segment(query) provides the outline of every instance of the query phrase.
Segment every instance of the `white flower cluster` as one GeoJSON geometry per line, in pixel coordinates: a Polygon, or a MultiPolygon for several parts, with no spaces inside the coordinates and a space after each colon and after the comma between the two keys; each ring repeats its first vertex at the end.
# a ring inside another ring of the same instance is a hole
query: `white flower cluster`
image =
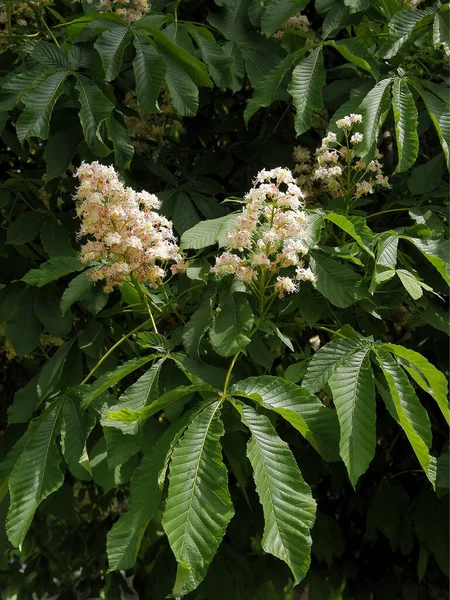
{"type": "Polygon", "coordinates": [[[300,188],[295,184],[295,179],[289,169],[279,167],[269,171],[263,170],[259,172],[254,182],[254,186],[245,197],[246,206],[234,222],[234,226],[227,234],[226,251],[216,258],[216,263],[212,270],[218,278],[231,274],[247,285],[257,294],[261,293],[261,285],[270,293],[277,294],[282,298],[284,294],[298,291],[300,281],[314,281],[314,276],[309,268],[304,268],[302,259],[309,251],[306,243],[308,224],[307,214],[302,210],[304,195],[300,188]],[[288,268],[295,269],[294,278],[279,275],[281,271],[288,268]]]}
{"type": "MultiPolygon", "coordinates": [[[[99,12],[114,12],[130,23],[139,20],[151,11],[151,3],[147,0],[100,0],[97,8],[99,12]]],[[[72,0],[73,3],[80,2],[82,0],[72,0]]],[[[87,0],[90,5],[94,0],[87,0]]]]}
{"type": "Polygon", "coordinates": [[[277,39],[281,39],[285,30],[297,30],[306,32],[309,31],[311,24],[307,17],[299,12],[295,15],[291,17],[281,25],[281,29],[276,32],[273,37],[277,39]]]}
{"type": "Polygon", "coordinates": [[[39,21],[39,16],[44,6],[52,4],[52,0],[29,0],[26,2],[0,2],[0,23],[7,24],[7,4],[9,4],[11,9],[11,15],[13,23],[23,27],[30,25],[37,26],[39,21]]]}
{"type": "Polygon", "coordinates": [[[316,159],[317,165],[313,172],[313,179],[320,182],[334,195],[349,195],[359,198],[373,193],[375,187],[380,186],[386,188],[390,187],[388,179],[382,172],[382,165],[379,161],[382,155],[376,150],[376,159],[367,164],[362,160],[356,160],[356,151],[352,148],[363,141],[363,134],[359,132],[352,133],[353,125],[362,123],[362,116],[358,114],[351,114],[335,122],[337,127],[343,130],[345,138],[345,144],[339,144],[336,134],[329,132],[323,140],[321,145],[316,151],[316,159]]]}
{"type": "Polygon", "coordinates": [[[81,220],[80,237],[88,236],[88,241],[81,247],[80,260],[85,264],[93,264],[95,268],[88,275],[94,281],[105,280],[105,291],[110,292],[114,286],[120,286],[132,276],[138,281],[147,283],[154,288],[160,286],[165,278],[168,263],[173,261],[172,271],[176,272],[184,270],[185,264],[172,230],[172,223],[155,211],[161,204],[156,196],[145,191],[136,192],[131,188],[124,186],[113,167],[106,167],[97,162],[88,164],[83,163],[74,175],[81,181],[76,193],[77,205],[77,213],[81,220]]]}

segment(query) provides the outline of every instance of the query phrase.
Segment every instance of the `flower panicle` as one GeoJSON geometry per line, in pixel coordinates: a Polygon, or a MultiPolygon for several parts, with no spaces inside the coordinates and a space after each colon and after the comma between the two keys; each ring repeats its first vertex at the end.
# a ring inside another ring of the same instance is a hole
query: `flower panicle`
{"type": "Polygon", "coordinates": [[[77,206],[76,210],[81,222],[79,237],[87,238],[81,248],[80,261],[93,267],[88,276],[94,281],[105,281],[105,291],[109,292],[132,277],[155,288],[161,286],[165,277],[167,264],[172,262],[172,272],[184,271],[185,263],[172,230],[172,223],[156,211],[161,207],[161,202],[156,196],[145,191],[137,192],[122,183],[113,167],[101,165],[98,161],[90,163],[83,163],[73,175],[79,178],[80,183],[76,194],[77,206]]]}

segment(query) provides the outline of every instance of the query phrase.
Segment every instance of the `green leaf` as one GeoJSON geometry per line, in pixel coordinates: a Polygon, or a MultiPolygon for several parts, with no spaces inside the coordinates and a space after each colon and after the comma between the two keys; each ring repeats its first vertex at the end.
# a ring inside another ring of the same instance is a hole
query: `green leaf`
{"type": "Polygon", "coordinates": [[[173,452],[170,471],[168,495],[162,523],[178,565],[177,578],[173,592],[175,596],[183,595],[195,589],[204,578],[210,563],[216,553],[227,526],[234,513],[228,489],[227,472],[222,460],[220,440],[225,430],[219,416],[222,401],[217,401],[205,408],[199,415],[195,417],[173,452]]]}
{"type": "Polygon", "coordinates": [[[105,75],[105,81],[111,81],[117,77],[122,67],[123,57],[124,52],[131,40],[131,30],[127,27],[114,27],[104,31],[96,40],[94,47],[100,55],[105,75]]]}
{"type": "Polygon", "coordinates": [[[11,308],[6,320],[5,333],[6,337],[12,344],[18,356],[23,356],[33,351],[38,346],[41,330],[41,326],[39,321],[35,314],[34,307],[34,292],[25,286],[15,291],[13,296],[14,304],[11,308]]]}
{"type": "Polygon", "coordinates": [[[75,252],[70,241],[70,235],[66,227],[60,223],[54,217],[45,222],[41,234],[41,241],[46,251],[50,258],[61,256],[68,256],[75,253],[75,252]]]}
{"type": "Polygon", "coordinates": [[[397,12],[389,22],[389,35],[377,54],[382,58],[388,59],[394,57],[402,47],[412,36],[418,29],[427,25],[434,18],[435,10],[427,10],[408,9],[397,12]]]}
{"type": "Polygon", "coordinates": [[[450,115],[449,104],[443,101],[432,93],[430,93],[422,88],[418,87],[420,93],[423,99],[429,115],[435,127],[439,137],[444,154],[446,158],[447,166],[450,170],[450,156],[449,152],[450,140],[450,115]]]}
{"type": "Polygon", "coordinates": [[[197,113],[198,105],[198,88],[187,73],[183,69],[171,56],[164,56],[164,60],[166,64],[167,70],[165,78],[173,105],[176,111],[182,116],[193,116],[197,113]]]}
{"type": "Polygon", "coordinates": [[[262,4],[261,15],[261,31],[268,37],[275,33],[287,19],[304,9],[309,2],[309,0],[268,0],[262,4]]]}
{"type": "Polygon", "coordinates": [[[338,460],[338,450],[339,430],[335,411],[324,406],[318,398],[305,389],[279,377],[265,376],[248,378],[233,385],[229,394],[250,398],[265,407],[278,413],[305,437],[322,457],[328,461],[338,460]]]}
{"type": "Polygon", "coordinates": [[[409,295],[415,300],[419,299],[423,294],[422,288],[419,284],[414,275],[413,275],[408,271],[401,269],[397,269],[396,273],[409,295]]]}
{"type": "Polygon", "coordinates": [[[405,171],[414,165],[417,158],[419,146],[419,140],[417,131],[418,121],[418,115],[417,110],[413,96],[405,80],[396,77],[393,84],[392,93],[392,102],[394,115],[396,136],[398,153],[398,163],[395,170],[395,174],[405,171]]]}
{"type": "Polygon", "coordinates": [[[204,27],[190,26],[189,31],[199,47],[203,61],[207,64],[210,75],[217,86],[224,89],[232,86],[231,66],[233,62],[231,58],[225,54],[222,48],[216,41],[214,37],[210,31],[204,27]]]}
{"type": "Polygon", "coordinates": [[[444,169],[444,153],[439,153],[430,160],[425,163],[420,165],[412,170],[411,175],[408,180],[408,188],[412,196],[413,195],[422,195],[433,191],[438,187],[443,175],[444,169]]]}
{"type": "Polygon", "coordinates": [[[419,238],[413,238],[403,235],[398,236],[412,243],[438,271],[446,283],[450,285],[450,270],[449,247],[447,241],[442,239],[438,240],[423,240],[419,238]]]}
{"type": "Polygon", "coordinates": [[[279,64],[263,76],[259,81],[254,91],[253,97],[248,101],[247,106],[244,112],[244,118],[246,125],[252,116],[262,107],[268,107],[275,101],[280,87],[293,64],[304,54],[304,49],[296,52],[289,54],[281,60],[279,64]]]}
{"type": "Polygon", "coordinates": [[[158,111],[158,107],[157,102],[161,86],[163,82],[166,71],[166,67],[164,61],[152,45],[141,35],[137,34],[134,40],[134,45],[136,52],[136,56],[133,62],[133,68],[136,81],[136,90],[138,103],[149,113],[153,113],[158,111]]]}
{"type": "Polygon", "coordinates": [[[44,154],[43,154],[46,165],[46,173],[48,181],[60,177],[67,171],[72,160],[82,139],[81,131],[79,127],[64,129],[54,132],[50,137],[45,145],[44,154]]]}
{"type": "Polygon", "coordinates": [[[181,398],[192,394],[196,392],[207,391],[213,391],[210,385],[205,383],[199,383],[199,384],[180,386],[173,389],[160,396],[148,405],[140,409],[133,411],[128,408],[124,408],[118,411],[108,412],[107,418],[114,421],[121,421],[126,424],[130,424],[134,422],[146,419],[169,406],[173,402],[181,398]]]}
{"type": "Polygon", "coordinates": [[[107,537],[107,548],[109,567],[109,571],[134,568],[142,538],[149,522],[152,518],[161,499],[165,476],[172,451],[195,413],[191,411],[171,425],[156,443],[149,453],[145,455],[132,477],[129,500],[130,506],[128,510],[113,526],[107,537]]]}
{"type": "Polygon", "coordinates": [[[26,138],[35,136],[43,139],[47,139],[49,131],[51,115],[57,100],[63,92],[64,88],[64,83],[69,73],[64,71],[47,74],[44,79],[41,78],[38,83],[26,92],[22,99],[25,106],[24,110],[17,121],[16,128],[17,137],[22,144],[26,138]]]}
{"type": "Polygon", "coordinates": [[[27,69],[23,73],[13,74],[3,82],[0,92],[0,110],[8,110],[13,108],[20,101],[22,97],[29,88],[38,83],[44,78],[44,79],[49,75],[42,73],[44,67],[38,66],[27,69]]]}
{"type": "Polygon", "coordinates": [[[359,275],[350,268],[337,261],[315,252],[310,254],[312,254],[313,260],[312,264],[313,270],[317,278],[315,285],[316,289],[321,293],[334,305],[340,308],[345,308],[355,303],[367,294],[362,288],[363,281],[359,275]]]}
{"type": "Polygon", "coordinates": [[[77,74],[77,81],[75,86],[79,93],[80,110],[79,116],[86,142],[95,155],[102,157],[108,155],[111,151],[105,144],[101,136],[100,129],[103,122],[107,120],[114,107],[113,103],[106,97],[98,86],[90,79],[81,74],[77,74]]]}
{"type": "Polygon", "coordinates": [[[243,421],[249,428],[252,436],[248,444],[247,454],[253,469],[256,488],[263,508],[265,525],[262,540],[262,549],[285,562],[292,570],[295,585],[304,578],[309,568],[312,539],[310,532],[315,520],[316,505],[309,487],[304,480],[293,455],[287,444],[279,438],[267,417],[259,414],[250,406],[240,406],[243,421]]]}
{"type": "Polygon", "coordinates": [[[119,118],[117,112],[110,113],[110,115],[106,123],[107,126],[108,136],[113,143],[115,155],[115,164],[121,169],[129,169],[134,153],[134,147],[130,142],[130,138],[127,129],[119,118]]]}
{"type": "Polygon", "coordinates": [[[357,38],[346,38],[348,39],[327,42],[326,44],[333,47],[345,58],[351,63],[368,72],[369,72],[376,80],[379,74],[377,64],[367,52],[365,44],[357,38]]]}
{"type": "Polygon", "coordinates": [[[57,291],[51,287],[37,290],[34,295],[34,309],[36,315],[50,335],[61,337],[65,336],[70,332],[72,325],[72,314],[67,314],[63,317],[59,309],[60,301],[57,291]]]}
{"type": "Polygon", "coordinates": [[[44,41],[40,41],[35,44],[31,55],[40,65],[46,68],[46,70],[54,72],[57,71],[71,71],[71,65],[67,55],[59,48],[55,45],[44,41]]]}
{"type": "Polygon", "coordinates": [[[232,226],[238,214],[230,214],[216,219],[202,221],[197,224],[183,233],[181,237],[180,244],[180,249],[202,249],[215,244],[218,242],[221,246],[221,238],[224,238],[226,233],[232,226]]]}
{"type": "Polygon", "coordinates": [[[450,426],[450,418],[448,398],[448,384],[445,375],[427,360],[424,356],[417,352],[399,345],[389,343],[381,346],[402,359],[402,365],[416,382],[421,387],[434,398],[447,422],[450,426]]]}
{"type": "Polygon", "coordinates": [[[357,150],[360,155],[367,163],[372,159],[377,145],[379,132],[390,109],[391,104],[389,96],[389,88],[391,84],[391,78],[386,78],[377,83],[361,102],[358,110],[363,116],[362,132],[364,137],[362,142],[358,145],[357,150]]]}
{"type": "Polygon", "coordinates": [[[153,28],[148,28],[155,42],[157,48],[166,61],[170,62],[172,66],[177,64],[182,72],[188,75],[191,80],[198,86],[214,87],[208,74],[206,65],[194,57],[185,49],[171,41],[168,36],[157,29],[153,28]]]}
{"type": "Polygon", "coordinates": [[[182,338],[187,355],[194,358],[198,357],[200,344],[212,320],[212,311],[214,290],[212,289],[204,293],[199,307],[192,315],[184,329],[182,338]]]}
{"type": "Polygon", "coordinates": [[[89,270],[87,270],[74,278],[65,290],[61,298],[60,309],[63,316],[71,306],[77,301],[87,296],[87,295],[91,290],[94,284],[88,277],[89,270]]]}
{"type": "Polygon", "coordinates": [[[37,287],[41,287],[64,276],[74,272],[79,271],[85,268],[83,264],[75,257],[71,256],[62,256],[53,258],[46,262],[41,264],[39,268],[30,270],[21,280],[28,284],[37,287]]]}
{"type": "Polygon", "coordinates": [[[64,476],[59,467],[60,463],[60,455],[56,446],[55,440],[59,430],[59,425],[62,402],[58,401],[47,409],[38,419],[32,435],[28,437],[26,446],[15,464],[9,478],[9,487],[11,500],[6,523],[6,529],[8,537],[12,545],[20,549],[38,506],[45,498],[57,490],[63,484],[64,476]]]}
{"type": "Polygon", "coordinates": [[[86,445],[86,440],[95,424],[95,417],[81,410],[80,405],[80,398],[75,394],[64,394],[62,416],[61,439],[61,444],[64,457],[72,474],[79,479],[88,481],[91,477],[91,470],[86,445]]]}
{"type": "Polygon", "coordinates": [[[450,12],[446,11],[445,13],[440,13],[436,14],[433,25],[433,39],[435,47],[436,48],[442,47],[446,55],[450,57],[450,12]]]}
{"type": "Polygon", "coordinates": [[[349,216],[340,215],[334,212],[330,212],[325,215],[325,219],[329,220],[335,224],[341,229],[350,235],[358,244],[361,248],[367,252],[370,256],[375,257],[370,247],[371,246],[372,234],[371,230],[367,227],[365,219],[361,217],[349,216]]]}
{"type": "Polygon", "coordinates": [[[395,411],[398,419],[426,475],[434,487],[436,472],[436,459],[428,453],[432,442],[431,427],[428,414],[420,403],[405,373],[393,358],[384,350],[380,347],[375,347],[376,355],[387,382],[395,411]]]}
{"type": "Polygon", "coordinates": [[[218,307],[217,307],[212,327],[210,331],[210,338],[213,349],[222,356],[231,356],[244,350],[250,340],[249,336],[253,325],[253,315],[251,307],[244,294],[239,293],[233,294],[228,291],[221,295],[218,307]]]}
{"type": "Polygon", "coordinates": [[[147,355],[142,357],[134,358],[125,362],[115,369],[104,374],[93,384],[87,387],[86,391],[83,394],[83,400],[82,405],[85,409],[94,400],[109,388],[113,386],[125,377],[155,358],[155,355],[147,355]]]}
{"type": "Polygon", "coordinates": [[[35,211],[29,211],[20,215],[8,226],[7,231],[6,244],[21,245],[34,240],[41,231],[44,223],[45,223],[49,215],[35,211]]]}
{"type": "Polygon", "coordinates": [[[305,59],[296,66],[293,72],[291,81],[288,87],[288,92],[292,96],[294,105],[296,110],[295,121],[295,125],[296,135],[298,136],[307,131],[312,126],[312,115],[315,110],[319,110],[323,109],[322,89],[326,81],[326,75],[323,63],[322,47],[318,47],[305,59]]]}
{"type": "Polygon", "coordinates": [[[44,365],[39,375],[37,387],[37,390],[40,401],[45,400],[56,388],[62,375],[65,366],[71,349],[75,341],[76,337],[75,337],[61,345],[58,349],[44,365]]]}
{"type": "Polygon", "coordinates": [[[107,462],[110,469],[114,469],[124,464],[132,457],[137,455],[141,448],[143,441],[143,429],[140,427],[135,435],[126,435],[119,430],[114,428],[103,426],[103,434],[105,438],[107,447],[107,462]]]}
{"type": "Polygon", "coordinates": [[[353,353],[338,366],[329,381],[340,426],[340,454],[346,466],[351,483],[355,487],[359,478],[367,469],[375,454],[376,442],[376,418],[375,391],[372,371],[368,355],[369,347],[353,353]]]}
{"type": "Polygon", "coordinates": [[[18,423],[28,423],[31,419],[36,408],[39,402],[39,398],[37,392],[37,386],[38,376],[36,375],[23,387],[14,393],[14,401],[8,408],[7,412],[8,420],[8,425],[18,423]]]}
{"type": "MultiPolygon", "coordinates": [[[[127,413],[138,411],[151,404],[159,397],[159,375],[166,358],[162,358],[153,364],[134,384],[127,388],[114,405],[108,409],[108,413],[115,412],[120,414],[123,409],[127,409],[127,413]]],[[[139,428],[138,424],[133,421],[121,422],[112,422],[108,415],[102,421],[103,425],[109,427],[116,427],[120,429],[123,434],[136,434],[139,428]]]]}
{"type": "Polygon", "coordinates": [[[346,359],[366,345],[368,341],[363,338],[348,338],[333,340],[321,348],[313,355],[302,383],[302,386],[312,393],[315,393],[321,390],[337,369],[346,359]]]}

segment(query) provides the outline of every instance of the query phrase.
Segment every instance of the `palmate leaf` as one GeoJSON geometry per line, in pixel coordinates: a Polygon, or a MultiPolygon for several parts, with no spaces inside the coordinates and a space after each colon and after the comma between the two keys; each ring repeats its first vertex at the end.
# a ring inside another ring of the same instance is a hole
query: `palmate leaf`
{"type": "Polygon", "coordinates": [[[246,124],[255,113],[262,107],[268,107],[275,101],[278,91],[286,75],[293,65],[305,52],[303,49],[296,52],[288,54],[281,62],[262,77],[259,81],[255,89],[253,97],[250,99],[244,112],[244,119],[246,124]]]}
{"type": "Polygon", "coordinates": [[[339,430],[335,411],[323,405],[321,401],[313,394],[293,383],[279,377],[265,376],[251,377],[233,385],[229,393],[235,396],[244,396],[279,414],[302,434],[321,455],[325,460],[330,461],[338,460],[338,450],[339,430]]]}
{"type": "Polygon", "coordinates": [[[131,40],[132,35],[129,27],[114,27],[104,31],[97,39],[94,46],[100,56],[105,73],[105,80],[110,81],[116,78],[121,70],[124,52],[131,40]]]}
{"type": "Polygon", "coordinates": [[[325,68],[324,70],[322,47],[318,47],[305,59],[296,66],[293,72],[291,81],[288,87],[288,92],[292,96],[294,105],[296,110],[295,121],[296,136],[300,135],[309,129],[312,123],[312,117],[314,110],[319,110],[323,109],[322,89],[325,84],[326,78],[325,68]]]}
{"type": "Polygon", "coordinates": [[[432,441],[431,427],[428,414],[419,401],[406,375],[402,369],[386,350],[379,346],[375,350],[378,362],[387,382],[392,402],[389,408],[395,411],[396,416],[408,439],[425,473],[433,486],[435,485],[436,471],[436,459],[429,452],[432,441]]]}
{"type": "Polygon", "coordinates": [[[351,355],[367,345],[367,340],[363,338],[348,338],[344,339],[333,340],[321,348],[313,355],[304,378],[301,385],[313,394],[321,390],[340,365],[351,355]]]}
{"type": "Polygon", "coordinates": [[[26,138],[35,136],[43,139],[47,139],[49,131],[51,115],[56,102],[63,92],[64,86],[64,82],[68,75],[68,71],[61,71],[54,73],[47,73],[39,79],[25,94],[22,99],[25,105],[25,109],[21,114],[17,122],[16,127],[17,136],[22,143],[26,138]]]}
{"type": "Polygon", "coordinates": [[[6,529],[8,537],[12,545],[20,548],[39,504],[62,485],[64,476],[59,467],[60,463],[60,455],[55,442],[56,437],[59,431],[60,418],[63,402],[60,398],[40,416],[33,430],[33,435],[28,437],[27,442],[9,477],[9,487],[11,500],[6,523],[6,529]]]}
{"type": "Polygon", "coordinates": [[[369,356],[368,358],[369,348],[364,348],[351,355],[336,369],[329,382],[340,425],[340,453],[348,472],[351,483],[355,487],[359,478],[367,469],[375,454],[376,442],[376,426],[375,391],[372,371],[369,356]]]}
{"type": "Polygon", "coordinates": [[[243,351],[250,341],[249,337],[253,324],[254,319],[251,307],[245,295],[241,293],[232,293],[228,291],[221,296],[210,333],[210,339],[213,349],[222,356],[231,356],[240,351],[243,351]]]}
{"type": "Polygon", "coordinates": [[[215,554],[229,522],[234,513],[229,493],[227,472],[222,460],[220,440],[224,432],[223,425],[219,417],[222,401],[216,401],[204,409],[199,415],[195,417],[173,452],[170,470],[168,495],[162,523],[178,565],[177,575],[173,595],[177,596],[186,594],[196,588],[206,575],[209,565],[215,554]]]}
{"type": "Polygon", "coordinates": [[[108,155],[111,151],[105,144],[101,136],[100,131],[101,125],[108,118],[114,107],[113,103],[106,97],[98,86],[90,79],[81,74],[77,74],[77,81],[75,86],[79,93],[80,109],[79,116],[86,142],[92,151],[98,156],[102,157],[108,155]]]}
{"type": "Polygon", "coordinates": [[[44,41],[40,41],[33,46],[32,56],[38,63],[49,71],[55,72],[60,70],[67,71],[71,71],[71,64],[67,55],[59,48],[53,44],[44,41]]]}
{"type": "Polygon", "coordinates": [[[172,451],[189,423],[202,408],[198,408],[187,413],[170,426],[153,447],[144,457],[132,477],[129,501],[130,508],[114,525],[107,537],[107,549],[109,570],[128,569],[134,567],[142,538],[146,528],[154,513],[162,497],[162,490],[168,465],[172,451]]]}
{"type": "Polygon", "coordinates": [[[392,98],[398,154],[398,163],[394,173],[399,173],[405,171],[413,165],[417,158],[419,146],[419,141],[417,129],[418,123],[418,115],[417,110],[413,96],[405,80],[397,78],[394,81],[392,89],[392,98]]]}
{"type": "Polygon", "coordinates": [[[259,414],[251,407],[242,405],[238,407],[245,425],[249,427],[251,434],[247,454],[253,469],[256,487],[263,510],[265,523],[262,541],[262,549],[284,561],[292,571],[296,584],[304,578],[310,565],[311,537],[310,532],[315,520],[316,505],[308,485],[304,481],[293,455],[287,444],[279,438],[267,417],[259,414]]]}
{"type": "MultiPolygon", "coordinates": [[[[0,110],[7,110],[13,108],[21,99],[27,90],[42,79],[44,68],[38,65],[19,73],[12,73],[2,84],[0,92],[0,110]]],[[[43,77],[46,79],[47,75],[46,73],[43,77]]]]}
{"type": "Polygon", "coordinates": [[[448,396],[448,384],[445,375],[433,365],[422,355],[415,351],[396,344],[382,344],[382,347],[401,359],[401,364],[418,385],[434,398],[448,424],[450,425],[450,420],[448,396]]]}
{"type": "Polygon", "coordinates": [[[364,137],[362,142],[357,146],[357,150],[361,157],[367,162],[372,159],[377,145],[379,131],[390,109],[391,104],[389,96],[389,87],[391,84],[391,78],[386,78],[377,83],[362,101],[358,110],[363,116],[362,130],[364,137]]]}
{"type": "Polygon", "coordinates": [[[133,67],[136,83],[136,90],[138,103],[149,113],[157,112],[158,109],[157,102],[161,86],[163,82],[166,71],[166,67],[164,61],[154,47],[141,35],[135,34],[134,44],[136,55],[133,63],[133,67]]]}

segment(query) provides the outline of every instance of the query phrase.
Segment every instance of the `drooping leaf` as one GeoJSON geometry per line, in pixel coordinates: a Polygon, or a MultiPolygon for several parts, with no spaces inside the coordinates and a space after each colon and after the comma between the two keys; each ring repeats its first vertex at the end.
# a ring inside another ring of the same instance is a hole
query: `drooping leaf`
{"type": "Polygon", "coordinates": [[[214,293],[212,289],[205,293],[200,303],[199,307],[192,315],[185,327],[183,333],[183,342],[187,355],[194,358],[198,357],[200,343],[212,321],[212,301],[214,293]]]}
{"type": "Polygon", "coordinates": [[[79,116],[86,142],[95,155],[102,157],[107,155],[112,151],[105,144],[102,138],[100,130],[102,125],[108,118],[114,107],[113,103],[108,99],[97,85],[90,79],[83,75],[77,74],[77,81],[75,86],[79,93],[80,110],[79,116]]]}
{"type": "Polygon", "coordinates": [[[382,345],[383,348],[394,354],[402,359],[402,365],[408,372],[418,385],[434,398],[440,409],[448,424],[450,424],[450,419],[448,397],[448,384],[445,375],[427,360],[424,356],[417,352],[408,348],[395,344],[387,343],[382,345]]]}
{"type": "Polygon", "coordinates": [[[296,109],[295,122],[296,136],[300,135],[306,131],[311,127],[313,111],[323,109],[322,89],[325,84],[326,76],[323,61],[322,47],[318,47],[305,59],[300,62],[295,68],[292,75],[292,79],[287,90],[293,99],[293,103],[296,109]]]}
{"type": "Polygon", "coordinates": [[[173,452],[170,470],[168,495],[162,523],[178,565],[178,569],[173,594],[183,595],[195,589],[204,578],[210,563],[216,553],[227,526],[234,512],[229,493],[227,472],[222,460],[220,441],[224,431],[220,416],[221,401],[216,401],[204,409],[199,415],[195,417],[173,452]]]}
{"type": "Polygon", "coordinates": [[[84,265],[75,257],[71,256],[57,256],[40,265],[39,269],[31,269],[22,279],[24,282],[36,287],[41,287],[66,275],[84,269],[84,265]]]}
{"type": "Polygon", "coordinates": [[[439,137],[444,154],[446,158],[447,166],[450,170],[450,154],[449,150],[450,142],[450,117],[449,102],[445,102],[435,95],[419,87],[419,91],[423,99],[429,115],[435,127],[439,137]]]}
{"type": "Polygon", "coordinates": [[[90,479],[91,471],[86,445],[86,440],[95,424],[95,417],[83,411],[80,407],[80,398],[75,394],[69,392],[63,396],[62,424],[61,429],[61,444],[64,457],[73,475],[79,479],[83,480],[90,479]]]}
{"type": "Polygon", "coordinates": [[[132,477],[129,501],[130,506],[127,512],[118,519],[107,536],[107,547],[109,570],[128,569],[134,567],[143,535],[162,497],[162,489],[170,457],[173,450],[190,421],[196,413],[189,412],[172,424],[156,443],[154,447],[145,455],[132,477]]]}
{"type": "Polygon", "coordinates": [[[51,115],[56,102],[63,92],[64,86],[64,82],[68,75],[68,71],[61,71],[54,73],[47,73],[45,78],[41,78],[38,83],[28,90],[22,99],[26,107],[17,121],[16,128],[17,135],[21,144],[27,138],[35,136],[43,139],[47,139],[49,131],[51,115]]]}
{"type": "Polygon", "coordinates": [[[367,344],[367,340],[358,338],[335,339],[321,348],[313,355],[302,383],[302,386],[312,393],[315,393],[321,390],[340,365],[349,357],[367,344]]]}
{"type": "Polygon", "coordinates": [[[395,172],[398,173],[405,171],[415,163],[418,154],[419,142],[417,130],[418,120],[417,110],[413,96],[405,80],[397,78],[394,81],[392,89],[392,98],[398,154],[398,163],[395,172]]]}
{"type": "Polygon", "coordinates": [[[6,316],[5,334],[7,339],[11,342],[18,356],[23,356],[31,352],[35,349],[39,342],[41,330],[41,325],[34,311],[34,293],[26,285],[14,291],[12,300],[13,301],[6,316]]]}
{"type": "Polygon", "coordinates": [[[94,45],[95,48],[100,55],[105,74],[105,81],[111,81],[117,77],[122,67],[123,57],[124,52],[131,40],[132,35],[129,27],[113,27],[104,31],[97,39],[94,45]]]}
{"type": "Polygon", "coordinates": [[[345,359],[335,371],[329,381],[340,425],[340,454],[346,466],[351,483],[355,487],[359,478],[367,469],[375,454],[376,436],[375,390],[372,371],[368,354],[369,349],[365,348],[357,351],[345,359]]]}
{"type": "Polygon", "coordinates": [[[237,396],[244,396],[279,414],[302,434],[321,455],[325,460],[330,461],[338,460],[337,452],[339,435],[338,424],[335,411],[324,406],[318,398],[305,389],[279,377],[265,376],[251,377],[234,384],[230,390],[230,394],[237,396]]]}
{"type": "Polygon", "coordinates": [[[50,181],[61,176],[66,172],[79,145],[82,139],[81,130],[78,128],[69,128],[60,130],[52,134],[45,145],[44,153],[44,157],[46,164],[46,170],[47,180],[50,181]]]}
{"type": "Polygon", "coordinates": [[[413,274],[403,269],[397,269],[396,273],[409,295],[415,300],[419,299],[423,294],[423,290],[419,283],[413,274]]]}
{"type": "Polygon", "coordinates": [[[244,349],[250,341],[249,335],[251,331],[254,319],[251,307],[244,294],[238,293],[234,294],[229,291],[221,295],[210,332],[210,337],[211,343],[215,351],[222,356],[231,356],[244,349]]]}
{"type": "Polygon", "coordinates": [[[391,82],[391,78],[385,78],[377,83],[362,101],[358,110],[362,115],[363,119],[362,130],[364,138],[362,142],[358,145],[357,150],[361,157],[367,162],[371,160],[374,154],[377,145],[379,132],[390,109],[391,104],[389,96],[389,89],[391,82]]]}
{"type": "Polygon", "coordinates": [[[71,349],[75,341],[76,337],[75,337],[68,341],[67,341],[61,346],[58,349],[44,365],[39,375],[37,386],[37,390],[40,401],[45,400],[56,388],[61,377],[71,349]]]}
{"type": "Polygon", "coordinates": [[[28,437],[27,442],[9,477],[9,487],[11,500],[6,523],[6,529],[9,540],[16,547],[21,547],[34,515],[40,503],[62,485],[64,476],[59,467],[60,461],[60,456],[55,443],[55,439],[58,433],[62,403],[59,399],[41,415],[33,431],[33,435],[28,437]]]}
{"type": "Polygon", "coordinates": [[[252,436],[248,444],[247,454],[252,465],[256,487],[263,508],[265,525],[262,540],[262,546],[265,551],[283,560],[291,570],[296,584],[305,577],[310,565],[311,538],[310,531],[314,523],[316,506],[309,487],[304,480],[293,455],[287,444],[279,438],[267,417],[259,414],[251,407],[242,405],[240,410],[244,424],[248,426],[252,436]]]}
{"type": "Polygon", "coordinates": [[[198,99],[199,93],[197,87],[190,77],[177,61],[170,56],[164,56],[164,60],[167,70],[165,79],[167,84],[172,102],[175,109],[181,116],[194,116],[197,112],[199,100],[198,99]]]}
{"type": "Polygon", "coordinates": [[[189,32],[195,40],[199,47],[204,62],[208,65],[208,69],[212,78],[218,87],[224,89],[232,86],[232,82],[231,70],[232,58],[226,55],[220,45],[218,44],[209,30],[203,27],[191,26],[189,32]]]}
{"type": "Polygon", "coordinates": [[[133,62],[133,68],[136,81],[136,90],[138,103],[149,113],[157,112],[158,109],[157,102],[160,90],[166,71],[166,67],[163,60],[154,47],[142,36],[138,34],[135,35],[134,44],[136,56],[133,62]]]}
{"type": "Polygon", "coordinates": [[[437,48],[441,46],[446,54],[450,57],[450,12],[446,11],[445,13],[440,13],[436,14],[433,24],[433,39],[435,47],[437,48]]]}
{"type": "Polygon", "coordinates": [[[346,38],[348,39],[327,42],[327,45],[331,45],[333,47],[345,58],[351,63],[367,71],[376,79],[379,73],[378,67],[376,62],[367,52],[365,44],[356,38],[346,38]]]}
{"type": "Polygon", "coordinates": [[[19,73],[12,73],[10,77],[3,82],[0,92],[0,111],[12,109],[17,104],[28,89],[42,80],[44,68],[38,65],[19,73]]]}
{"type": "Polygon", "coordinates": [[[431,428],[428,414],[420,403],[405,373],[393,358],[383,348],[377,347],[376,352],[377,358],[387,382],[392,402],[392,407],[395,411],[398,419],[427,477],[434,487],[436,474],[436,459],[428,453],[432,442],[431,428]]]}
{"type": "Polygon", "coordinates": [[[128,131],[122,122],[122,120],[116,112],[112,112],[109,117],[106,123],[109,138],[110,138],[113,143],[115,155],[115,164],[121,169],[129,169],[134,153],[134,147],[130,142],[130,137],[128,131]]]}

